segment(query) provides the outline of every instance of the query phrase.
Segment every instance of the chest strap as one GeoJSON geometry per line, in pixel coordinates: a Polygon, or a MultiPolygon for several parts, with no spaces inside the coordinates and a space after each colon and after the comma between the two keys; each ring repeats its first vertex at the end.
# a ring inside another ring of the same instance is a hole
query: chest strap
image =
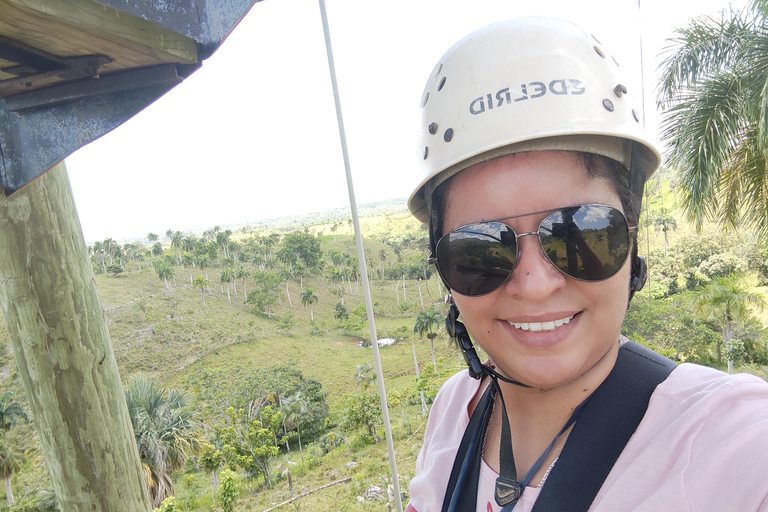
{"type": "MultiPolygon", "coordinates": [[[[630,341],[621,346],[614,367],[606,379],[595,391],[584,407],[567,440],[557,462],[548,477],[533,508],[533,512],[586,512],[613,466],[645,414],[651,396],[656,388],[677,365],[671,361],[640,345],[630,341]]],[[[442,512],[453,512],[475,510],[482,447],[492,406],[493,386],[488,386],[473,414],[460,444],[448,483],[442,508],[442,512]]]]}
{"type": "Polygon", "coordinates": [[[630,340],[620,348],[615,366],[604,382],[593,394],[571,432],[557,462],[542,488],[532,512],[566,512],[587,511],[606,478],[645,414],[651,396],[659,384],[664,381],[677,365],[668,359],[630,340]]]}

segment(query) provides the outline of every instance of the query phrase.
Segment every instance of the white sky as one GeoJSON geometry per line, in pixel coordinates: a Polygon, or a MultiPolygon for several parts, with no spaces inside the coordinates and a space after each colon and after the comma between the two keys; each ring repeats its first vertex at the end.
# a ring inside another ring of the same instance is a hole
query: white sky
{"type": "MultiPolygon", "coordinates": [[[[265,0],[255,6],[214,55],[187,80],[119,128],[68,157],[66,161],[86,242],[144,237],[150,232],[164,234],[167,229],[189,231],[348,206],[349,202],[317,0],[265,0]]],[[[466,34],[493,21],[527,15],[546,15],[571,20],[593,33],[611,51],[624,70],[634,72],[627,86],[640,87],[639,28],[642,20],[648,129],[654,134],[659,120],[654,111],[654,73],[661,59],[657,56],[674,29],[701,13],[713,14],[728,7],[727,0],[643,0],[640,19],[637,0],[555,0],[523,3],[511,0],[393,0],[382,2],[354,0],[326,0],[357,203],[408,196],[419,175],[417,151],[418,108],[425,80],[443,53],[466,34]]],[[[734,0],[734,6],[743,6],[747,0],[734,0]]]]}

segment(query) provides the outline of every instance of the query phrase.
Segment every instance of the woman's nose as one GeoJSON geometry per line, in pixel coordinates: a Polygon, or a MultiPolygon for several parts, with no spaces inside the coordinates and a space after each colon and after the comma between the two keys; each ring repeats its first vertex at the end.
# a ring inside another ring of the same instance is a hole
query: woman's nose
{"type": "Polygon", "coordinates": [[[549,260],[543,252],[538,237],[538,233],[520,233],[517,238],[518,242],[518,256],[516,264],[510,277],[505,286],[507,293],[524,296],[529,299],[538,300],[543,298],[566,285],[566,278],[549,260]]]}

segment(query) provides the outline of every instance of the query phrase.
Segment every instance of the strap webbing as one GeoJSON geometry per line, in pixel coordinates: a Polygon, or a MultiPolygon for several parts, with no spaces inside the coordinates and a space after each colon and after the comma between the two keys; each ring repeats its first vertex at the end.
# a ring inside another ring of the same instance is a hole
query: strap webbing
{"type": "Polygon", "coordinates": [[[465,432],[458,450],[448,484],[441,512],[449,512],[474,510],[476,499],[483,445],[496,389],[490,384],[476,407],[465,432]],[[475,492],[463,492],[468,489],[473,489],[475,492]]]}
{"type": "Polygon", "coordinates": [[[533,508],[533,512],[552,512],[587,511],[606,478],[645,414],[651,396],[656,388],[676,366],[672,361],[634,342],[624,344],[619,352],[614,368],[604,382],[593,394],[571,432],[557,462],[548,477],[533,508]]]}
{"type": "MultiPolygon", "coordinates": [[[[645,414],[650,398],[658,384],[662,382],[677,365],[671,361],[640,345],[630,341],[622,345],[611,373],[592,395],[582,411],[569,436],[557,462],[550,473],[533,508],[533,512],[586,512],[610,471],[645,414]]],[[[473,415],[462,439],[452,470],[442,508],[443,512],[475,510],[482,447],[493,400],[493,386],[488,386],[473,415]]]]}

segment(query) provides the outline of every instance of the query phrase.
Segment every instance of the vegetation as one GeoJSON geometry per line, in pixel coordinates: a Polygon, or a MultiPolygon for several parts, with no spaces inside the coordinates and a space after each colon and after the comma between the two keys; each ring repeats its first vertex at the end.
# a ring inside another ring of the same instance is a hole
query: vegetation
{"type": "Polygon", "coordinates": [[[669,164],[680,171],[680,192],[685,212],[699,230],[705,221],[715,219],[724,226],[734,229],[744,227],[755,230],[764,238],[768,238],[768,188],[766,184],[768,137],[765,115],[768,110],[768,90],[765,86],[765,78],[768,74],[768,1],[752,0],[745,10],[723,11],[719,18],[699,17],[678,31],[663,67],[658,103],[666,111],[662,135],[670,150],[669,164]]]}
{"type": "MultiPolygon", "coordinates": [[[[350,226],[342,219],[335,218],[285,232],[261,226],[234,231],[215,227],[199,235],[169,230],[164,239],[119,243],[109,239],[91,247],[91,258],[111,336],[154,506],[159,510],[263,510],[349,476],[353,480],[308,494],[293,503],[310,510],[381,510],[381,503],[356,500],[374,486],[386,489],[390,476],[382,435],[380,402],[369,347],[360,278],[350,226]]],[[[629,309],[623,333],[678,361],[695,362],[725,369],[729,359],[737,370],[768,376],[767,338],[757,309],[731,310],[731,341],[724,339],[722,314],[699,314],[696,300],[718,280],[736,280],[747,293],[758,294],[768,281],[768,249],[749,233],[724,234],[706,225],[699,236],[681,216],[670,171],[663,169],[647,187],[646,210],[641,220],[640,247],[649,262],[650,280],[629,309]],[[721,346],[729,357],[719,359],[721,346]]],[[[426,264],[426,233],[401,207],[400,212],[364,218],[363,225],[378,337],[399,340],[380,349],[396,447],[401,490],[405,491],[415,463],[428,408],[444,380],[463,367],[444,332],[442,289],[426,264]]],[[[0,399],[0,424],[13,426],[3,438],[12,451],[10,480],[20,497],[13,510],[57,510],[32,426],[4,417],[4,399],[0,399]]],[[[13,372],[13,360],[6,351],[0,358],[5,370],[4,389],[17,392],[7,397],[23,406],[26,399],[13,372]]],[[[0,345],[9,345],[0,323],[0,345]]]]}

